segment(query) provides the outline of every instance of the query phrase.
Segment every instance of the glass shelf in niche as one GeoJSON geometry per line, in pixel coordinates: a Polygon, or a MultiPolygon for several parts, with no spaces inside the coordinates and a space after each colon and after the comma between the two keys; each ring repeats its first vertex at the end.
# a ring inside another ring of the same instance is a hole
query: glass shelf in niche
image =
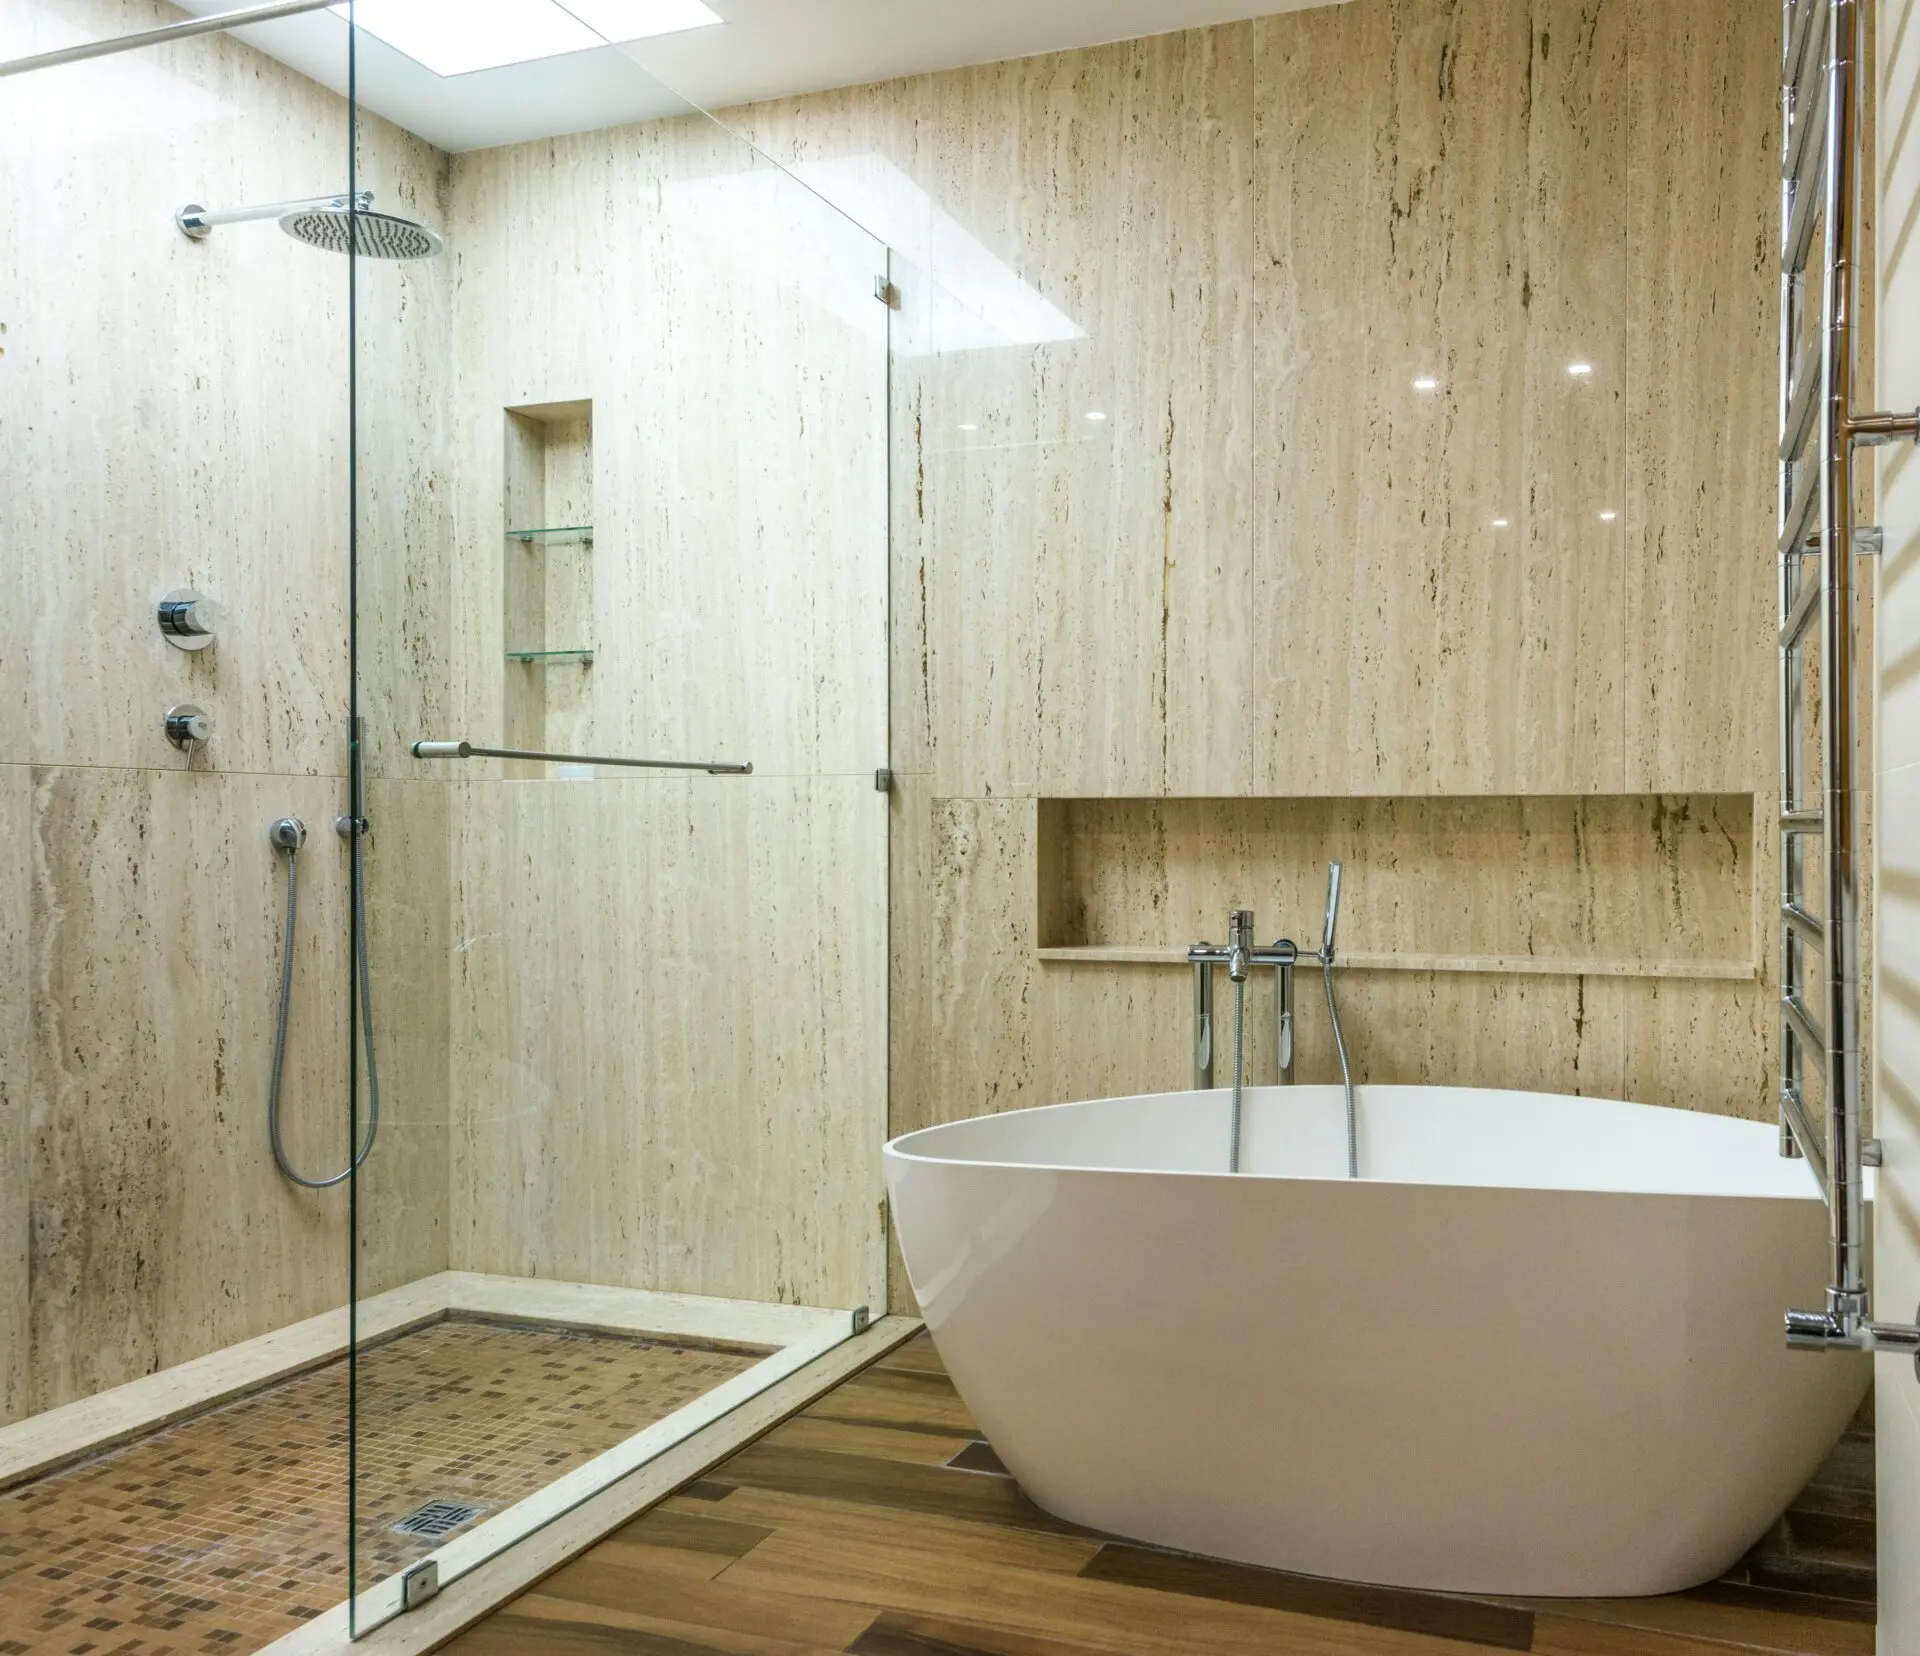
{"type": "Polygon", "coordinates": [[[536,665],[571,663],[591,665],[595,658],[595,651],[591,649],[506,651],[506,660],[536,665]]]}
{"type": "Polygon", "coordinates": [[[594,541],[594,530],[592,526],[573,525],[541,528],[511,529],[507,531],[507,538],[529,546],[555,546],[576,544],[590,548],[594,541]]]}

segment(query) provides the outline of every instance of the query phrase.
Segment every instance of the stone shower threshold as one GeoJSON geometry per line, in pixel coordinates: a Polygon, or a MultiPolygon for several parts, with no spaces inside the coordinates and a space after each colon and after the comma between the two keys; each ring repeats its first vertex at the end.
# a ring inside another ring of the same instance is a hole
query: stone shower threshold
{"type": "MultiPolygon", "coordinates": [[[[455,1315],[615,1334],[644,1334],[657,1339],[685,1339],[751,1348],[783,1348],[845,1337],[851,1330],[849,1312],[462,1272],[442,1272],[368,1298],[357,1307],[357,1332],[363,1347],[455,1315]]],[[[350,1350],[356,1312],[344,1306],[0,1428],[0,1492],[336,1360],[350,1350]]]]}
{"type": "Polygon", "coordinates": [[[129,1385],[5,1434],[12,1489],[0,1498],[0,1574],[21,1591],[0,1591],[0,1650],[38,1650],[81,1629],[113,1632],[127,1651],[190,1649],[332,1648],[344,1639],[350,1576],[359,1577],[352,1618],[362,1635],[400,1612],[402,1575],[431,1560],[451,1585],[750,1405],[858,1334],[863,1314],[446,1272],[359,1306],[360,1494],[352,1519],[360,1563],[347,1552],[347,1314],[344,1309],[129,1385]],[[440,1504],[458,1509],[451,1529],[405,1534],[410,1514],[440,1504]]]}

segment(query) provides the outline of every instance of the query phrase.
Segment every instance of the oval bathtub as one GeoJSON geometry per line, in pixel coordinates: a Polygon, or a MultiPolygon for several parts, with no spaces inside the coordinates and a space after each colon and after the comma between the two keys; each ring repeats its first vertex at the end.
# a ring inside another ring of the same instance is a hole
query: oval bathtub
{"type": "Polygon", "coordinates": [[[1866,1358],[1789,1352],[1782,1313],[1824,1304],[1825,1212],[1805,1163],[1782,1161],[1773,1126],[1628,1103],[1473,1089],[1367,1086],[1358,1089],[1362,1181],[1345,1181],[1344,1109],[1338,1087],[1248,1089],[1240,1176],[1225,1173],[1229,1102],[1224,1092],[1155,1095],[1027,1110],[926,1129],[887,1146],[887,1178],[905,1263],[943,1362],[994,1448],[1034,1500],[1057,1517],[1163,1546],[1319,1576],[1433,1590],[1547,1596],[1632,1596],[1677,1591],[1720,1576],[1768,1529],[1836,1442],[1871,1383],[1866,1358]]]}

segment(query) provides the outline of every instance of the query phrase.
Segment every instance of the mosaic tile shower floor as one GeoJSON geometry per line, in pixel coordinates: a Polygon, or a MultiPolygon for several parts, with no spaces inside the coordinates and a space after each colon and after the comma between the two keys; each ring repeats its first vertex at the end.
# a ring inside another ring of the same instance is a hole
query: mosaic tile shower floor
{"type": "MultiPolygon", "coordinates": [[[[0,1496],[0,1656],[230,1656],[259,1649],[347,1596],[347,1366],[344,1359],[0,1496]]],[[[360,1580],[366,1584],[395,1572],[443,1542],[396,1533],[391,1526],[433,1499],[479,1507],[478,1523],[753,1365],[756,1355],[622,1337],[455,1320],[418,1330],[367,1353],[361,1367],[360,1580]]]]}

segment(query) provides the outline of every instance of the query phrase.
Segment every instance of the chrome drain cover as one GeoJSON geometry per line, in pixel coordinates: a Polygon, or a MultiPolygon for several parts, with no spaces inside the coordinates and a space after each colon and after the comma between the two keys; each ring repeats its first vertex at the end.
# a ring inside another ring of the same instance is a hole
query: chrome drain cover
{"type": "Polygon", "coordinates": [[[393,1532],[432,1539],[443,1538],[478,1517],[482,1508],[448,1500],[435,1500],[427,1503],[392,1526],[393,1532]]]}

